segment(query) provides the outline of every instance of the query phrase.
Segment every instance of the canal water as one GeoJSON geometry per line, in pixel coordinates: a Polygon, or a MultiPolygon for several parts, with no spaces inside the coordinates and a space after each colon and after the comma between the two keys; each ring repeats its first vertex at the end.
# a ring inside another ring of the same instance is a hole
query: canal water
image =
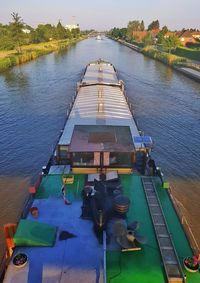
{"type": "MultiPolygon", "coordinates": [[[[28,184],[40,171],[42,166],[48,161],[65,120],[68,106],[75,91],[77,82],[80,78],[87,63],[100,57],[113,63],[118,71],[119,78],[124,80],[128,96],[133,104],[135,114],[139,127],[147,135],[153,136],[154,144],[154,149],[152,154],[156,161],[172,184],[174,194],[191,227],[194,234],[200,243],[200,225],[199,221],[200,197],[200,85],[188,78],[166,66],[113,41],[105,38],[101,41],[90,39],[80,42],[67,50],[41,57],[35,61],[16,67],[0,75],[0,226],[8,222],[15,222],[23,206],[27,193],[28,184]]],[[[2,252],[4,243],[1,231],[0,243],[2,252]]]]}

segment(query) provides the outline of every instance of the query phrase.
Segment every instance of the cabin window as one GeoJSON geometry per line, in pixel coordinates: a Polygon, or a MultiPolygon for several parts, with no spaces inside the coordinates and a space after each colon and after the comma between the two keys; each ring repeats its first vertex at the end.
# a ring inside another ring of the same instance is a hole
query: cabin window
{"type": "Polygon", "coordinates": [[[77,153],[72,153],[72,165],[75,166],[96,166],[100,165],[100,153],[86,152],[75,152],[77,153]]]}
{"type": "Polygon", "coordinates": [[[68,159],[68,154],[69,156],[68,150],[68,146],[62,145],[63,146],[59,146],[59,155],[60,159],[68,159]]]}
{"type": "Polygon", "coordinates": [[[121,152],[105,152],[104,155],[104,166],[116,167],[120,167],[129,168],[131,167],[131,153],[121,152]]]}

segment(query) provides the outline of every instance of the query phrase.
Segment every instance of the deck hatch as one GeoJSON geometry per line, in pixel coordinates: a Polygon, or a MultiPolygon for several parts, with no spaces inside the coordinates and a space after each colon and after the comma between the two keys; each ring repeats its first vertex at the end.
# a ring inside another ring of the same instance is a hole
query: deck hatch
{"type": "Polygon", "coordinates": [[[89,135],[88,142],[91,143],[102,143],[109,142],[113,143],[116,142],[116,137],[114,133],[102,132],[96,132],[92,133],[89,133],[89,135]]]}
{"type": "Polygon", "coordinates": [[[128,126],[115,126],[93,125],[77,125],[74,129],[71,143],[69,147],[69,152],[128,152],[132,152],[134,149],[134,145],[130,129],[128,126]]]}

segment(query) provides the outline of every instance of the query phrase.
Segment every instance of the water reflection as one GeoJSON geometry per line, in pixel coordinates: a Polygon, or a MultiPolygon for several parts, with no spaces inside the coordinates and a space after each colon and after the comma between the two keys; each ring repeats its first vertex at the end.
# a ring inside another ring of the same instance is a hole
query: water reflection
{"type": "Polygon", "coordinates": [[[28,88],[29,84],[29,78],[27,73],[25,73],[22,66],[18,67],[13,68],[15,69],[9,70],[7,71],[2,74],[4,78],[4,81],[6,85],[6,87],[11,88],[16,88],[23,89],[23,90],[28,88]]]}
{"type": "Polygon", "coordinates": [[[163,63],[157,62],[156,62],[157,64],[155,66],[157,70],[157,75],[159,76],[159,80],[160,80],[165,83],[170,84],[171,82],[174,78],[174,70],[170,67],[163,65],[163,63]]]}

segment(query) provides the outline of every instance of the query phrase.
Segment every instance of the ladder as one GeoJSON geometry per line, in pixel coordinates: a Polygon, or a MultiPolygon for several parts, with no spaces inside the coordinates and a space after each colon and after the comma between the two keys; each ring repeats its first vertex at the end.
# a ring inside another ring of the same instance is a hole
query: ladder
{"type": "Polygon", "coordinates": [[[151,177],[142,177],[142,182],[148,205],[154,228],[161,255],[168,283],[181,283],[185,282],[185,280],[176,251],[171,238],[167,225],[163,211],[157,194],[156,189],[151,177]]]}

